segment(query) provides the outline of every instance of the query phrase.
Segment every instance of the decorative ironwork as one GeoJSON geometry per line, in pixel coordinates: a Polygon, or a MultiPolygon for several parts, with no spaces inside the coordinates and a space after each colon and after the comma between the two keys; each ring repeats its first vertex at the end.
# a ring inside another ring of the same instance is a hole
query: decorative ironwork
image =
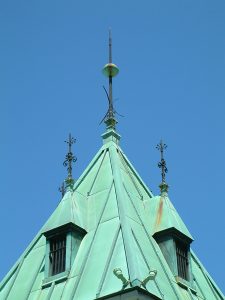
{"type": "Polygon", "coordinates": [[[110,98],[109,94],[104,85],[103,88],[106,94],[108,100],[108,104],[109,106],[108,110],[106,114],[101,122],[102,123],[104,121],[106,121],[110,119],[113,120],[111,119],[115,119],[115,114],[116,112],[113,105],[113,101],[112,98],[110,98]]]}
{"type": "Polygon", "coordinates": [[[64,182],[64,180],[60,188],[59,186],[59,189],[58,189],[62,196],[62,198],[65,194],[66,190],[64,182]]]}
{"type": "Polygon", "coordinates": [[[161,155],[161,160],[158,164],[158,166],[161,170],[162,179],[162,183],[165,183],[166,182],[165,178],[168,171],[166,164],[166,162],[164,158],[164,151],[167,147],[167,145],[161,140],[159,144],[157,144],[156,148],[160,151],[161,155]]]}
{"type": "Polygon", "coordinates": [[[75,163],[77,160],[77,158],[73,155],[72,150],[72,145],[76,142],[76,138],[75,140],[71,135],[72,134],[69,134],[69,138],[67,142],[66,140],[65,143],[67,143],[69,147],[68,148],[68,152],[65,158],[65,162],[64,160],[63,164],[66,168],[67,166],[68,175],[67,180],[72,180],[72,163],[75,163]]]}

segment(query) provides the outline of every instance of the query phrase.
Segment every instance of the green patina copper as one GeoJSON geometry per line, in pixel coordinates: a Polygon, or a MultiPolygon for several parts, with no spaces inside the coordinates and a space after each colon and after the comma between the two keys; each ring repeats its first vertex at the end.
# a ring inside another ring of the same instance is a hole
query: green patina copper
{"type": "Polygon", "coordinates": [[[194,280],[194,285],[190,287],[176,281],[173,273],[167,263],[158,245],[152,236],[155,232],[174,227],[184,235],[192,239],[192,237],[170,201],[167,194],[154,197],[142,180],[119,146],[120,135],[114,130],[108,130],[103,136],[103,145],[80,177],[74,184],[73,188],[67,192],[49,219],[1,283],[0,288],[0,300],[57,300],[61,299],[70,300],[119,299],[152,299],[185,300],[220,300],[225,298],[192,251],[190,256],[194,280]],[[58,228],[71,223],[87,232],[78,247],[71,250],[67,255],[73,255],[71,269],[49,282],[46,278],[46,251],[47,243],[44,233],[58,228]],[[157,273],[154,279],[150,279],[149,271],[156,269],[157,273]]]}
{"type": "Polygon", "coordinates": [[[171,202],[167,193],[168,192],[163,192],[160,196],[156,196],[148,203],[149,209],[149,213],[150,211],[152,215],[151,222],[152,235],[154,234],[170,228],[174,228],[192,240],[193,240],[193,238],[183,221],[176,210],[171,202]]]}
{"type": "Polygon", "coordinates": [[[105,76],[108,77],[114,77],[119,73],[119,69],[116,65],[112,63],[109,63],[104,66],[102,71],[105,76]]]}

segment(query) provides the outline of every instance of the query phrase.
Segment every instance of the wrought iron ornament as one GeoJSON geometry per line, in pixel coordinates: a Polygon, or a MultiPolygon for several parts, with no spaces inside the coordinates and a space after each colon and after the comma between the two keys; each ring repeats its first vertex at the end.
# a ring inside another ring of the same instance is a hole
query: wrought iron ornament
{"type": "Polygon", "coordinates": [[[166,183],[166,174],[168,171],[166,164],[166,162],[164,158],[164,151],[167,147],[167,145],[161,140],[159,144],[157,144],[156,148],[160,151],[161,155],[161,160],[158,164],[158,166],[161,170],[162,179],[162,183],[166,183]]]}
{"type": "Polygon", "coordinates": [[[76,142],[76,138],[75,140],[71,135],[70,133],[69,136],[69,140],[64,142],[68,144],[68,152],[65,158],[65,160],[63,164],[66,168],[67,166],[68,175],[67,179],[70,180],[72,180],[72,163],[75,163],[77,160],[77,158],[73,155],[72,150],[72,145],[76,142]]]}
{"type": "Polygon", "coordinates": [[[59,186],[59,189],[58,189],[62,196],[63,197],[64,197],[66,190],[64,182],[64,180],[62,184],[60,188],[59,186]]]}

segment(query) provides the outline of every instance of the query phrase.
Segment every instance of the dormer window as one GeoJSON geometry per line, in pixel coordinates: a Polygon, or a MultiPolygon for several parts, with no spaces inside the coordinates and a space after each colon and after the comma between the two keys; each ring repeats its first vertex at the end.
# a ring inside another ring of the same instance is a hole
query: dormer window
{"type": "Polygon", "coordinates": [[[184,282],[187,284],[192,285],[193,280],[191,271],[190,252],[190,243],[193,241],[188,237],[174,228],[169,228],[156,233],[153,236],[158,244],[166,261],[170,268],[173,274],[178,282],[184,282]]]}
{"type": "Polygon", "coordinates": [[[84,229],[72,223],[69,223],[47,231],[44,234],[46,238],[46,247],[45,270],[45,278],[43,282],[43,287],[46,287],[53,282],[57,283],[67,279],[73,263],[78,251],[80,244],[86,233],[84,229]]]}
{"type": "Polygon", "coordinates": [[[49,270],[50,276],[53,276],[60,273],[64,272],[66,268],[66,236],[65,234],[63,235],[57,236],[51,239],[50,238],[50,243],[49,262],[49,270]]]}

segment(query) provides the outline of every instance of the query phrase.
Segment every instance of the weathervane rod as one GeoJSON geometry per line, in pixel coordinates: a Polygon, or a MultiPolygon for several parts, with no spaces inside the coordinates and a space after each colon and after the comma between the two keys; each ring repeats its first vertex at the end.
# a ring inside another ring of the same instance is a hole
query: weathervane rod
{"type": "Polygon", "coordinates": [[[108,129],[111,128],[111,129],[115,129],[116,122],[115,117],[115,113],[113,105],[113,99],[112,82],[112,78],[117,75],[119,71],[118,67],[114,64],[112,62],[112,44],[111,29],[109,29],[109,62],[104,66],[103,70],[103,74],[107,77],[108,77],[109,83],[109,90],[108,94],[106,90],[105,89],[106,92],[109,104],[109,106],[108,111],[104,119],[108,129]]]}
{"type": "MultiPolygon", "coordinates": [[[[112,87],[112,72],[110,72],[109,75],[109,118],[114,118],[113,100],[112,87]]],[[[112,45],[111,30],[109,30],[109,64],[112,64],[112,45]]]]}
{"type": "Polygon", "coordinates": [[[109,63],[112,63],[112,42],[111,33],[111,29],[109,29],[109,63]]]}

